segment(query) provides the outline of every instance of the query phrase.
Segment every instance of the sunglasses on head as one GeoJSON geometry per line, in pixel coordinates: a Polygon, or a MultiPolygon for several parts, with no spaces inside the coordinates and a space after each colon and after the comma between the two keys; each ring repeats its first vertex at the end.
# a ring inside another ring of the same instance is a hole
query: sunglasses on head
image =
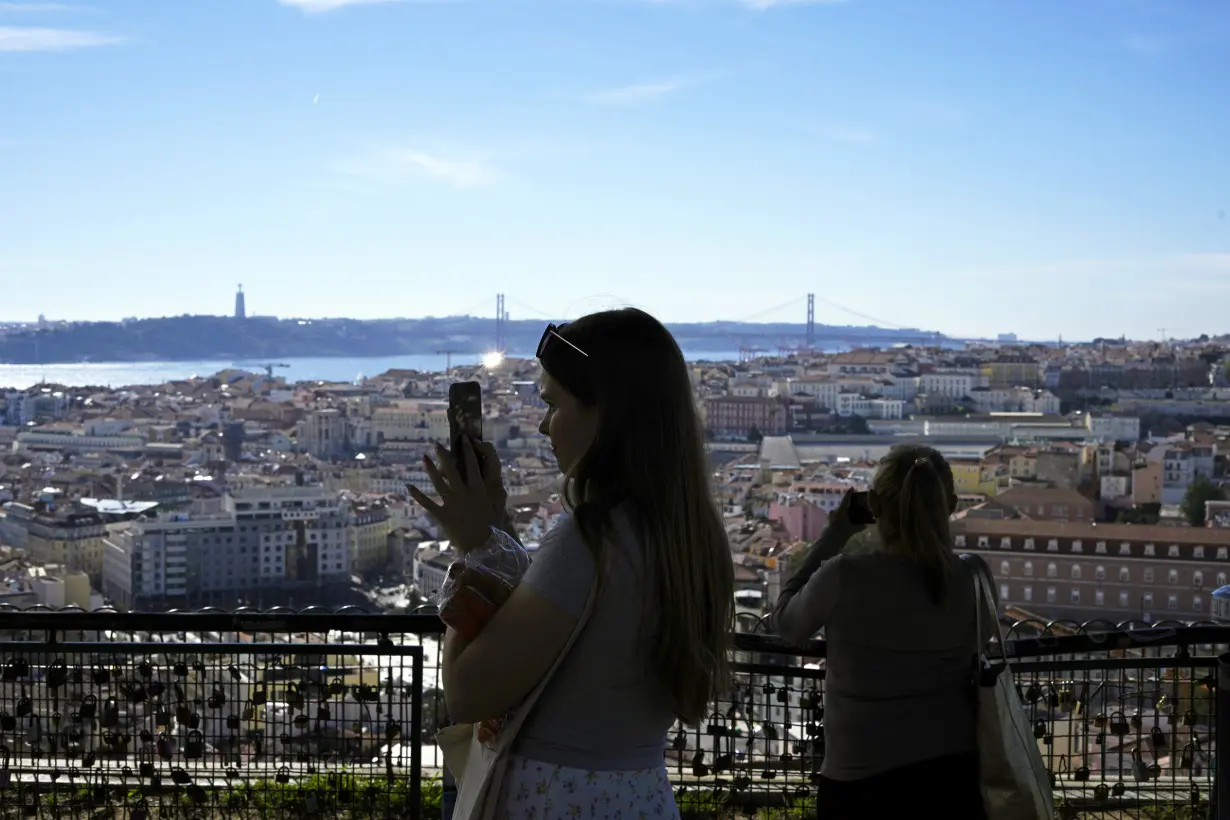
{"type": "Polygon", "coordinates": [[[541,360],[558,342],[566,345],[574,351],[587,358],[590,355],[558,333],[566,326],[552,323],[547,325],[538,345],[536,356],[541,360]]]}
{"type": "Polygon", "coordinates": [[[586,404],[592,404],[595,400],[593,385],[593,375],[589,354],[578,346],[562,336],[560,332],[566,325],[549,324],[541,337],[536,354],[544,369],[574,395],[586,404]]]}

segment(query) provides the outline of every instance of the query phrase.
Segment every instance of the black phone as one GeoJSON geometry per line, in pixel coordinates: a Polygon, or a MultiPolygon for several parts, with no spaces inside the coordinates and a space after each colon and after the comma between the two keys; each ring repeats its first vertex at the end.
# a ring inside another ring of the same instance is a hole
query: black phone
{"type": "MultiPolygon", "coordinates": [[[[449,402],[448,413],[450,429],[450,448],[459,474],[463,481],[467,480],[466,475],[466,466],[462,444],[462,437],[468,437],[473,444],[482,441],[483,435],[482,417],[483,413],[481,385],[475,381],[452,383],[449,389],[449,402]]],[[[481,455],[476,453],[481,468],[481,455]]]]}
{"type": "Polygon", "coordinates": [[[852,493],[850,508],[849,509],[851,523],[858,525],[869,525],[875,523],[875,518],[871,509],[869,492],[865,491],[852,493]]]}

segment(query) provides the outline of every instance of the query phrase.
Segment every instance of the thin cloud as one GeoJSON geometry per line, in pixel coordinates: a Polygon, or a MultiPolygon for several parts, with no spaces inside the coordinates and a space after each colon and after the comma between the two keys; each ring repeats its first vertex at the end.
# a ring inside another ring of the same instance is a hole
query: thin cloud
{"type": "Polygon", "coordinates": [[[69,11],[78,8],[60,3],[18,2],[0,2],[0,13],[44,13],[69,11]]]}
{"type": "Polygon", "coordinates": [[[391,147],[376,150],[342,164],[339,169],[348,175],[370,182],[385,184],[402,184],[410,181],[426,179],[461,189],[472,189],[490,186],[499,181],[502,176],[483,158],[464,158],[429,152],[411,147],[391,147]]]}
{"type": "Polygon", "coordinates": [[[878,133],[870,129],[856,126],[836,125],[827,125],[810,129],[811,133],[817,137],[829,141],[863,145],[876,143],[880,141],[880,137],[878,133]]]}
{"type": "Polygon", "coordinates": [[[55,52],[119,44],[124,42],[124,38],[96,31],[56,28],[34,27],[0,27],[0,52],[55,52]]]}
{"type": "Polygon", "coordinates": [[[647,103],[674,94],[692,84],[692,81],[682,78],[674,78],[660,81],[641,83],[601,90],[585,95],[584,100],[590,104],[616,106],[632,106],[647,103]]]}
{"type": "Polygon", "coordinates": [[[329,12],[351,6],[368,5],[382,5],[396,3],[411,2],[419,4],[428,3],[440,3],[461,2],[461,0],[277,0],[281,5],[296,8],[308,14],[329,12]]]}
{"type": "Polygon", "coordinates": [[[758,11],[764,11],[773,8],[778,8],[790,6],[817,5],[834,5],[845,2],[845,0],[740,0],[741,4],[751,9],[758,11]]]}
{"type": "Polygon", "coordinates": [[[1156,57],[1164,55],[1170,50],[1171,44],[1169,40],[1161,37],[1149,35],[1133,34],[1122,38],[1121,43],[1126,50],[1148,57],[1156,57]]]}
{"type": "Polygon", "coordinates": [[[315,13],[333,11],[347,6],[383,4],[397,2],[402,2],[402,0],[277,0],[282,5],[296,8],[308,13],[315,13]]]}

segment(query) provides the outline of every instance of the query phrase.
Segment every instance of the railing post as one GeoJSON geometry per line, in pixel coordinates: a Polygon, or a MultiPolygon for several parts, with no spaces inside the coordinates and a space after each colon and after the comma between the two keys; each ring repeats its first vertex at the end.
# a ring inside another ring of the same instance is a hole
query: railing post
{"type": "Polygon", "coordinates": [[[1209,816],[1215,820],[1230,820],[1230,653],[1218,655],[1218,663],[1215,702],[1216,713],[1214,722],[1215,730],[1214,745],[1215,787],[1210,803],[1209,816]]]}

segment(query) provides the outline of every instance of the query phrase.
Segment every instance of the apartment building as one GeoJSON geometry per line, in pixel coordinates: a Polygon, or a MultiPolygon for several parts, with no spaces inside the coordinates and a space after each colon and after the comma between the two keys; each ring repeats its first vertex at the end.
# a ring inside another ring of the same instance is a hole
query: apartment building
{"type": "Polygon", "coordinates": [[[1059,414],[1061,407],[1060,399],[1049,391],[1020,386],[1011,387],[976,387],[967,394],[975,409],[981,413],[1005,412],[1034,413],[1055,416],[1059,414]]]}
{"type": "Polygon", "coordinates": [[[786,432],[788,421],[786,406],[782,401],[772,398],[748,396],[718,396],[705,399],[705,415],[707,430],[716,437],[745,437],[754,432],[764,435],[781,435],[786,432]]]}
{"type": "Polygon", "coordinates": [[[1097,507],[1093,500],[1072,489],[1017,485],[1003,491],[986,503],[987,512],[1003,512],[1005,517],[1018,517],[1046,521],[1060,521],[1093,522],[1097,507]]]}
{"type": "Polygon", "coordinates": [[[1209,616],[1211,594],[1230,580],[1230,529],[1098,524],[1092,522],[999,520],[968,516],[953,523],[955,550],[980,554],[989,564],[998,584],[1001,603],[1018,605],[1050,618],[1158,621],[1164,619],[1197,620],[1209,616]]]}
{"type": "Polygon", "coordinates": [[[218,501],[215,509],[163,516],[159,519],[136,522],[104,539],[102,592],[122,609],[159,609],[208,603],[233,606],[237,601],[281,600],[290,597],[302,605],[322,603],[335,591],[348,585],[354,541],[349,507],[334,494],[320,487],[259,487],[240,489],[218,501]]]}
{"type": "Polygon", "coordinates": [[[974,388],[981,386],[982,378],[976,370],[938,369],[922,373],[919,380],[919,392],[932,396],[940,396],[953,400],[960,400],[970,395],[974,388]]]}
{"type": "Polygon", "coordinates": [[[1162,480],[1161,503],[1168,505],[1181,504],[1188,487],[1199,477],[1211,479],[1215,473],[1216,444],[1201,444],[1191,441],[1180,441],[1156,447],[1147,454],[1147,458],[1162,461],[1162,480]]]}
{"type": "Polygon", "coordinates": [[[351,518],[351,529],[354,540],[351,550],[352,567],[356,572],[364,573],[382,570],[389,562],[389,535],[393,528],[393,521],[388,508],[382,504],[361,504],[353,506],[351,518]]]}
{"type": "Polygon", "coordinates": [[[1005,353],[998,355],[995,359],[981,363],[979,369],[984,384],[991,388],[1024,386],[1035,387],[1041,383],[1041,368],[1038,362],[1030,356],[1017,353],[1005,353]]]}
{"type": "Polygon", "coordinates": [[[883,378],[889,376],[895,367],[903,358],[900,353],[870,349],[859,349],[835,354],[828,361],[826,369],[829,374],[835,376],[860,376],[876,378],[883,378]]]}
{"type": "Polygon", "coordinates": [[[64,566],[71,572],[82,572],[97,582],[102,576],[103,541],[108,532],[103,518],[95,512],[60,510],[42,506],[38,508],[14,501],[5,505],[7,527],[22,531],[14,541],[24,548],[32,561],[40,564],[64,566]]]}

